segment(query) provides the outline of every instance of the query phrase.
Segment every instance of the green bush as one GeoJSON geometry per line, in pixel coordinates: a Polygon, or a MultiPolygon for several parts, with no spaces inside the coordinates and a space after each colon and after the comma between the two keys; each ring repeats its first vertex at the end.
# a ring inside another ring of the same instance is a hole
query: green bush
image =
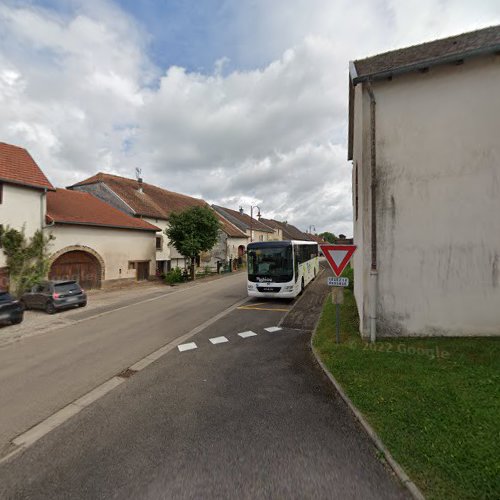
{"type": "Polygon", "coordinates": [[[180,283],[184,281],[183,272],[178,266],[167,273],[164,278],[165,282],[170,285],[177,283],[180,283]]]}

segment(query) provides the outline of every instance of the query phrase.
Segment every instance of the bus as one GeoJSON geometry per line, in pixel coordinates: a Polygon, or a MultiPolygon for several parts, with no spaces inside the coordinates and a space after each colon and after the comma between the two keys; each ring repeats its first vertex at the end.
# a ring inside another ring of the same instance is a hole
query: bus
{"type": "Polygon", "coordinates": [[[317,242],[307,241],[291,240],[289,241],[273,241],[249,243],[247,247],[247,256],[248,278],[247,285],[248,295],[252,297],[269,298],[293,298],[300,294],[305,288],[319,273],[319,250],[317,242]]]}

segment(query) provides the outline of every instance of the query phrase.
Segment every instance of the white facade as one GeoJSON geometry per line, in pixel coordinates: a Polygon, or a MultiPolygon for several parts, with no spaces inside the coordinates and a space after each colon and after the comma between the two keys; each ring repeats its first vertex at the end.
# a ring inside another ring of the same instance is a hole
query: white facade
{"type": "MultiPolygon", "coordinates": [[[[0,203],[0,222],[4,227],[8,226],[19,231],[24,227],[26,237],[32,237],[36,231],[41,229],[45,216],[46,205],[45,200],[46,196],[44,191],[12,184],[3,183],[2,187],[2,203],[0,203]]],[[[5,266],[5,255],[0,250],[0,268],[5,266]]]]}
{"type": "Polygon", "coordinates": [[[136,277],[136,270],[128,265],[132,261],[149,261],[149,272],[154,276],[155,268],[155,233],[151,231],[124,229],[117,229],[104,227],[64,224],[56,224],[45,229],[48,234],[52,234],[55,238],[50,244],[49,253],[53,255],[65,249],[69,251],[80,248],[84,251],[90,249],[103,259],[104,267],[104,274],[103,285],[113,280],[129,279],[133,281],[136,277]]]}
{"type": "MultiPolygon", "coordinates": [[[[463,65],[445,65],[433,67],[427,72],[415,72],[372,83],[376,104],[376,215],[378,284],[377,289],[377,335],[499,335],[500,331],[500,100],[500,57],[493,55],[464,61],[463,65]]],[[[353,180],[354,224],[354,242],[359,246],[354,258],[355,294],[360,316],[362,334],[369,335],[369,308],[374,295],[369,289],[371,258],[371,235],[370,102],[365,83],[358,83],[354,90],[353,180]]]]}

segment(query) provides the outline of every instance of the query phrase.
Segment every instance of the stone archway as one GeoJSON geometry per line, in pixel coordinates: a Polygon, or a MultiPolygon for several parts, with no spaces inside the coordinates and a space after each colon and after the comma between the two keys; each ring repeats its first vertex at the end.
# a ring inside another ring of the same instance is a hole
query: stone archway
{"type": "Polygon", "coordinates": [[[63,248],[51,256],[50,262],[49,279],[76,279],[80,283],[82,287],[87,289],[100,288],[105,275],[105,269],[104,262],[101,256],[89,247],[77,245],[63,248]]]}

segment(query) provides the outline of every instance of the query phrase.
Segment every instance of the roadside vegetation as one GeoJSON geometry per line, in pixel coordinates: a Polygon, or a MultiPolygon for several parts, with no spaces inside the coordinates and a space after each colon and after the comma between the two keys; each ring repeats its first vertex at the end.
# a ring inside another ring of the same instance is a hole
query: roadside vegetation
{"type": "Polygon", "coordinates": [[[6,264],[9,269],[10,287],[11,292],[17,297],[20,297],[23,293],[42,280],[48,272],[49,268],[48,247],[54,236],[45,236],[41,230],[37,230],[31,238],[26,238],[24,227],[21,231],[8,227],[2,228],[0,225],[0,249],[6,257],[6,264]]]}
{"type": "Polygon", "coordinates": [[[390,451],[427,498],[449,499],[454,498],[500,499],[500,338],[488,338],[383,339],[372,345],[361,340],[358,331],[358,315],[352,290],[345,290],[345,303],[341,307],[341,344],[335,344],[335,308],[328,297],[314,340],[314,345],[323,361],[354,403],[365,416],[390,451]]]}

